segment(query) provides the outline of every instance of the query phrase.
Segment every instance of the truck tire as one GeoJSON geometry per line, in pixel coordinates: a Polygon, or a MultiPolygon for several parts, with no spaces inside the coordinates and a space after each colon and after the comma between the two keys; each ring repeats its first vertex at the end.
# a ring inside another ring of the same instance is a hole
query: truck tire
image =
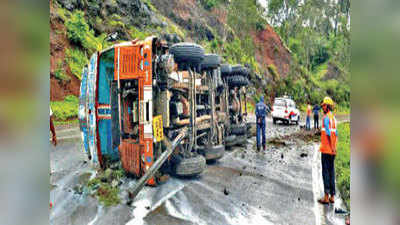
{"type": "Polygon", "coordinates": [[[228,147],[234,146],[236,143],[236,137],[237,139],[236,135],[230,135],[226,137],[225,140],[225,146],[228,147]]]}
{"type": "Polygon", "coordinates": [[[247,135],[237,135],[236,145],[241,146],[245,146],[247,143],[247,135]]]}
{"type": "Polygon", "coordinates": [[[176,62],[181,69],[187,69],[183,67],[186,67],[188,66],[193,67],[197,67],[200,65],[204,58],[204,48],[201,46],[193,43],[189,43],[183,42],[184,43],[179,43],[175,44],[170,47],[169,51],[174,57],[175,62],[176,62]]]}
{"type": "Polygon", "coordinates": [[[251,123],[246,123],[246,127],[247,137],[250,138],[253,136],[251,131],[252,125],[251,123]]]}
{"type": "Polygon", "coordinates": [[[245,67],[239,64],[232,66],[232,70],[231,75],[241,75],[247,77],[249,74],[249,70],[245,67]]]}
{"type": "Polygon", "coordinates": [[[237,125],[231,125],[230,132],[230,134],[237,135],[243,135],[247,133],[247,128],[246,124],[239,124],[237,125]]]}
{"type": "Polygon", "coordinates": [[[199,153],[200,154],[204,156],[207,162],[208,161],[217,160],[223,157],[225,150],[225,146],[223,145],[216,145],[214,146],[198,146],[197,149],[199,153]]]}
{"type": "Polygon", "coordinates": [[[230,87],[236,87],[247,86],[248,84],[248,79],[246,77],[239,75],[233,75],[235,76],[230,76],[226,78],[227,82],[230,87]]]}
{"type": "Polygon", "coordinates": [[[172,166],[172,170],[175,175],[185,177],[196,176],[202,173],[206,167],[206,161],[204,157],[200,155],[196,155],[196,156],[188,158],[183,158],[180,156],[174,156],[175,160],[174,159],[174,163],[172,166]]]}
{"type": "Polygon", "coordinates": [[[232,73],[232,69],[231,65],[227,64],[222,64],[220,67],[222,77],[223,76],[227,76],[231,74],[232,73]]]}
{"type": "Polygon", "coordinates": [[[277,120],[276,118],[273,118],[273,124],[276,124],[277,120]]]}
{"type": "Polygon", "coordinates": [[[203,61],[201,63],[201,69],[202,71],[209,70],[217,69],[220,66],[221,62],[221,57],[219,55],[215,54],[205,54],[204,57],[203,61]]]}

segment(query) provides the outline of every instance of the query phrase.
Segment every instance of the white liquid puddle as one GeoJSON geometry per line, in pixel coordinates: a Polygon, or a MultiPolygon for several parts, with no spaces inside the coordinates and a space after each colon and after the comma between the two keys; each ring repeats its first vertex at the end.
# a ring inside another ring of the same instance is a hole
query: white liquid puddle
{"type": "Polygon", "coordinates": [[[322,176],[318,166],[318,162],[320,162],[320,155],[318,149],[319,144],[318,146],[317,143],[314,147],[313,157],[312,166],[312,184],[313,188],[314,206],[314,213],[316,221],[315,222],[316,225],[321,225],[321,215],[323,214],[322,209],[319,204],[318,202],[318,198],[321,194],[319,190],[323,190],[321,188],[322,176]]]}
{"type": "Polygon", "coordinates": [[[134,204],[135,209],[131,212],[134,217],[133,219],[129,221],[126,225],[143,225],[145,224],[143,218],[144,218],[151,212],[158,207],[163,203],[172,197],[178,192],[182,190],[184,188],[184,184],[180,184],[178,188],[167,194],[165,196],[155,203],[150,202],[151,197],[148,196],[148,192],[146,191],[141,193],[142,198],[134,203],[134,204]],[[146,207],[151,207],[150,209],[146,209],[146,207]]]}

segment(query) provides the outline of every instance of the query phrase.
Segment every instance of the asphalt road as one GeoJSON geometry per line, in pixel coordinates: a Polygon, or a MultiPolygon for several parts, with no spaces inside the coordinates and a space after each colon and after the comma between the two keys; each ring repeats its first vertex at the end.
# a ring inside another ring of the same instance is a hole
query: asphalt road
{"type": "MultiPolygon", "coordinates": [[[[301,140],[289,138],[285,140],[285,146],[268,146],[266,152],[256,153],[254,145],[255,137],[249,138],[246,147],[236,147],[226,151],[224,157],[217,162],[209,165],[203,174],[197,178],[183,179],[171,177],[166,183],[156,187],[145,187],[139,194],[131,206],[125,204],[128,199],[126,190],[133,187],[137,180],[125,178],[122,182],[120,196],[122,200],[120,205],[107,208],[99,204],[95,198],[91,197],[85,192],[76,191],[76,187],[85,183],[91,177],[95,176],[96,171],[90,163],[86,161],[85,154],[81,151],[78,128],[69,128],[58,131],[60,143],[56,148],[52,148],[50,153],[51,165],[51,183],[50,200],[54,206],[50,212],[50,224],[234,224],[344,224],[344,216],[333,213],[335,208],[345,209],[339,197],[334,205],[322,206],[315,202],[323,194],[320,160],[320,155],[317,150],[318,145],[314,143],[308,144],[301,140]]],[[[299,132],[299,126],[272,125],[272,119],[267,119],[267,139],[284,136],[292,133],[299,132]]],[[[337,120],[349,120],[348,116],[337,120]]]]}

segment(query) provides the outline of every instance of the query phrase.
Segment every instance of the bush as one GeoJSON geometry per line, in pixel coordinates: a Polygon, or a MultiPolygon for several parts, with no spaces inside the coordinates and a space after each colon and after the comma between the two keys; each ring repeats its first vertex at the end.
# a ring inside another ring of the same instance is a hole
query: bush
{"type": "Polygon", "coordinates": [[[66,22],[65,25],[67,29],[67,37],[75,44],[83,46],[83,44],[86,38],[87,33],[89,33],[89,26],[86,21],[84,17],[84,13],[81,11],[75,11],[71,16],[66,22]]]}
{"type": "Polygon", "coordinates": [[[217,0],[202,0],[201,2],[205,9],[209,10],[213,8],[219,4],[219,1],[217,0]]]}
{"type": "Polygon", "coordinates": [[[338,125],[338,137],[337,154],[335,162],[336,173],[337,181],[337,185],[346,204],[349,209],[350,205],[350,123],[342,123],[338,125]]]}
{"type": "Polygon", "coordinates": [[[267,68],[270,73],[272,76],[274,81],[276,81],[280,80],[280,76],[278,71],[277,70],[277,69],[274,64],[269,64],[267,68]]]}
{"type": "Polygon", "coordinates": [[[78,49],[67,49],[66,52],[66,61],[70,69],[74,76],[75,76],[79,79],[81,79],[81,75],[83,68],[88,62],[89,61],[86,56],[84,52],[83,52],[78,49]]]}
{"type": "Polygon", "coordinates": [[[86,49],[89,54],[91,54],[96,51],[101,50],[103,41],[106,36],[105,34],[99,36],[95,38],[94,31],[90,29],[82,11],[74,11],[67,20],[65,24],[67,31],[67,36],[69,40],[73,43],[86,49]]]}
{"type": "Polygon", "coordinates": [[[69,81],[70,79],[70,77],[66,74],[64,70],[63,63],[60,59],[57,63],[57,67],[55,71],[54,70],[54,75],[56,78],[57,79],[63,81],[69,81]]]}
{"type": "Polygon", "coordinates": [[[56,101],[50,102],[50,106],[53,112],[53,117],[54,115],[55,120],[63,121],[71,119],[77,118],[78,114],[79,98],[75,96],[71,95],[69,95],[65,97],[64,101],[56,101]]]}
{"type": "Polygon", "coordinates": [[[144,40],[147,37],[151,35],[150,33],[143,31],[141,31],[136,28],[132,26],[132,27],[129,28],[129,33],[131,37],[131,38],[136,39],[136,38],[140,40],[144,40]]]}

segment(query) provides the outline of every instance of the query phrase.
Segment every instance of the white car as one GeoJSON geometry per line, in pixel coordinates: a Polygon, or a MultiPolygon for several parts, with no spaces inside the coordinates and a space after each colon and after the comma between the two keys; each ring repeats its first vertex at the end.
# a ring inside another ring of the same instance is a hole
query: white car
{"type": "Polygon", "coordinates": [[[300,117],[300,113],[296,106],[295,102],[291,99],[290,98],[285,96],[286,97],[280,97],[275,99],[271,112],[274,125],[279,120],[287,124],[294,122],[294,123],[298,124],[299,122],[300,117]]]}

